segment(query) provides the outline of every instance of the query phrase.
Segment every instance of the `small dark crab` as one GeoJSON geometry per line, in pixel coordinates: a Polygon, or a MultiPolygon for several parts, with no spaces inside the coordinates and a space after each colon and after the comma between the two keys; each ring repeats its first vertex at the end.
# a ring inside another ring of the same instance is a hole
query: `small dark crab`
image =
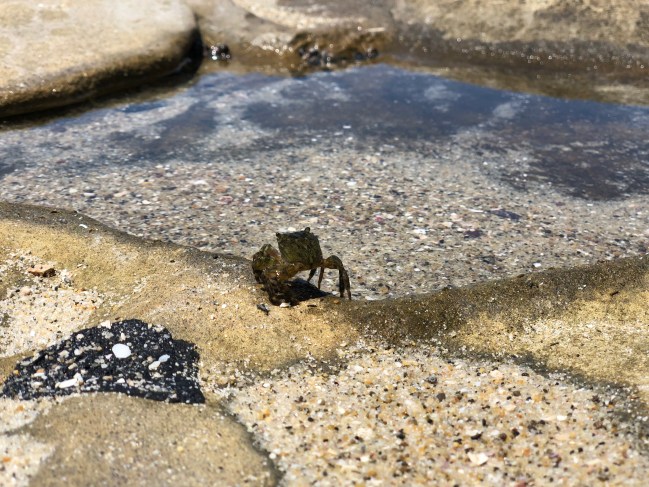
{"type": "Polygon", "coordinates": [[[351,299],[350,283],[348,274],[340,258],[334,255],[324,259],[319,243],[318,237],[307,227],[302,231],[283,233],[276,233],[279,251],[269,244],[263,245],[259,251],[253,255],[252,268],[256,281],[264,285],[272,303],[278,305],[286,300],[291,301],[290,294],[287,281],[300,272],[310,270],[308,281],[314,276],[318,268],[320,268],[318,283],[318,288],[320,288],[325,268],[339,270],[339,290],[342,298],[346,293],[348,298],[351,299]]]}

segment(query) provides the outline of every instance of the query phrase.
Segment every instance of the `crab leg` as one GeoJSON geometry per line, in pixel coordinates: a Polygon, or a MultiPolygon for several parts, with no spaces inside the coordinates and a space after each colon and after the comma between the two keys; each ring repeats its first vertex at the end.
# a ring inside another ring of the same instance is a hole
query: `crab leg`
{"type": "Polygon", "coordinates": [[[322,279],[324,268],[328,268],[335,269],[339,270],[339,290],[341,298],[344,298],[345,290],[349,299],[351,300],[351,291],[349,277],[347,271],[346,271],[340,258],[334,255],[329,257],[322,262],[322,265],[319,280],[319,286],[322,279]]]}
{"type": "MultiPolygon", "coordinates": [[[[314,268],[310,270],[309,276],[307,280],[307,282],[311,282],[310,281],[313,277],[315,274],[317,270],[317,268],[314,268]]],[[[318,288],[320,287],[318,284],[318,288]]]]}
{"type": "Polygon", "coordinates": [[[339,270],[339,289],[341,297],[344,297],[344,292],[346,289],[347,293],[348,299],[351,300],[351,293],[349,277],[347,272],[342,266],[339,270]]]}

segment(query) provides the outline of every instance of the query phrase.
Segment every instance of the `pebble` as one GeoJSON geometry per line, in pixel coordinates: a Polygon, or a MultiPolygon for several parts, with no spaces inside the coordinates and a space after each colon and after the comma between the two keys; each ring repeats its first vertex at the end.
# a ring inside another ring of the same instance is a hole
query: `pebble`
{"type": "Polygon", "coordinates": [[[257,309],[258,309],[263,312],[267,315],[270,313],[270,309],[268,307],[265,303],[260,303],[256,305],[257,309]]]}
{"type": "Polygon", "coordinates": [[[33,275],[41,277],[50,277],[54,275],[55,271],[54,267],[47,265],[42,264],[38,264],[34,266],[27,269],[27,272],[33,275]]]}
{"type": "Polygon", "coordinates": [[[488,462],[489,458],[486,454],[481,452],[477,453],[469,452],[467,455],[470,461],[474,464],[479,466],[483,465],[488,462]]]}
{"type": "Polygon", "coordinates": [[[124,344],[119,343],[114,345],[113,344],[112,351],[114,355],[117,359],[123,359],[128,357],[131,355],[131,351],[129,347],[128,346],[124,344]]]}

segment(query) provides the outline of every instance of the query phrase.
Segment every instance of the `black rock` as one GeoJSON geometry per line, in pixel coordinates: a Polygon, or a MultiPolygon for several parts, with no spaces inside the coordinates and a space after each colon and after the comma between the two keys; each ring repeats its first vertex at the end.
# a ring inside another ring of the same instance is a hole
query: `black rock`
{"type": "Polygon", "coordinates": [[[475,230],[468,230],[464,232],[464,238],[467,239],[472,239],[479,238],[483,235],[482,231],[478,229],[473,229],[475,230]]]}
{"type": "Polygon", "coordinates": [[[225,44],[216,44],[218,45],[204,46],[204,55],[210,58],[215,61],[229,61],[232,57],[232,55],[229,46],[225,44]]]}
{"type": "Polygon", "coordinates": [[[431,375],[425,379],[426,381],[427,382],[433,385],[435,385],[438,383],[438,379],[435,375],[431,375]]]}
{"type": "Polygon", "coordinates": [[[173,340],[169,331],[162,327],[156,327],[138,320],[126,320],[101,326],[80,330],[66,339],[19,362],[3,386],[0,396],[15,397],[26,400],[41,397],[64,396],[77,392],[120,392],[132,396],[161,401],[191,403],[205,403],[197,378],[197,363],[199,356],[193,344],[180,340],[173,340]],[[112,348],[117,344],[126,345],[131,354],[123,358],[117,358],[112,348]]]}

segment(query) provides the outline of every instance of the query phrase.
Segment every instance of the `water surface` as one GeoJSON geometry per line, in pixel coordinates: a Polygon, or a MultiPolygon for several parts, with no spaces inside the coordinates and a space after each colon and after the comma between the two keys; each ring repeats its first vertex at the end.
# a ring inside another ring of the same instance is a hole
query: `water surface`
{"type": "Polygon", "coordinates": [[[315,138],[326,138],[334,144],[352,140],[361,147],[389,144],[411,149],[464,132],[480,132],[480,142],[472,150],[491,154],[506,151],[523,151],[528,155],[516,165],[498,165],[499,174],[509,183],[523,189],[538,182],[549,182],[572,196],[596,200],[619,198],[636,193],[646,193],[649,187],[649,108],[552,98],[495,90],[383,65],[378,65],[292,78],[216,73],[203,75],[191,85],[178,90],[173,96],[116,103],[48,122],[34,128],[0,131],[0,176],[32,163],[52,164],[62,160],[74,165],[81,174],[87,166],[158,163],[177,158],[196,163],[226,156],[232,164],[245,164],[245,160],[264,150],[275,150],[308,143],[315,138]]]}

